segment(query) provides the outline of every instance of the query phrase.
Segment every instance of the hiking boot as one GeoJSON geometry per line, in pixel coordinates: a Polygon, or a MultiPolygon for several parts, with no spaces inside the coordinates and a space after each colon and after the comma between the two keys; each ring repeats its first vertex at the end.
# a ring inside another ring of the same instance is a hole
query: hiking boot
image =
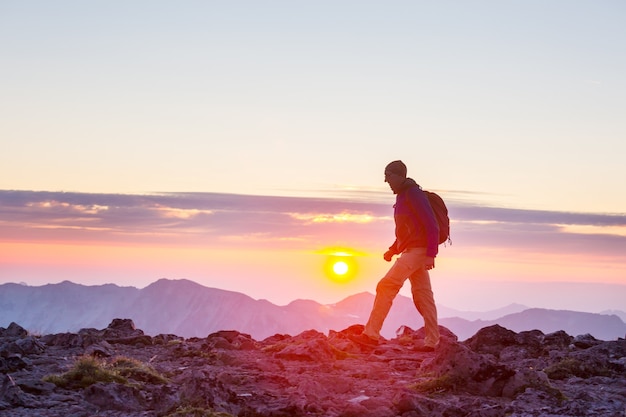
{"type": "Polygon", "coordinates": [[[349,334],[348,335],[348,339],[360,345],[368,347],[373,347],[377,346],[379,342],[375,339],[370,337],[363,333],[355,335],[349,334]]]}

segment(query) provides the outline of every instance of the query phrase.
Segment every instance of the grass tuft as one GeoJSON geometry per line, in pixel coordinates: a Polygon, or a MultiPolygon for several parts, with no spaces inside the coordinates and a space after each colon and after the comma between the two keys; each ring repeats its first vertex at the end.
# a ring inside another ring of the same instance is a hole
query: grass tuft
{"type": "Polygon", "coordinates": [[[114,359],[110,366],[115,372],[124,377],[140,382],[156,384],[164,384],[169,381],[151,367],[135,359],[124,357],[119,357],[114,359]]]}
{"type": "Polygon", "coordinates": [[[55,375],[48,375],[43,378],[44,381],[53,383],[61,388],[74,389],[78,389],[85,388],[98,382],[105,382],[127,383],[127,379],[113,371],[106,368],[101,360],[90,356],[82,356],[76,361],[71,369],[63,374],[55,375]]]}
{"type": "Polygon", "coordinates": [[[162,384],[167,383],[167,379],[161,375],[152,368],[134,359],[123,357],[115,358],[110,364],[103,360],[90,356],[81,356],[76,360],[71,369],[62,374],[48,375],[43,378],[44,381],[53,383],[61,388],[72,389],[82,389],[99,382],[108,383],[112,383],[129,384],[129,379],[139,382],[157,384],[162,384]]]}

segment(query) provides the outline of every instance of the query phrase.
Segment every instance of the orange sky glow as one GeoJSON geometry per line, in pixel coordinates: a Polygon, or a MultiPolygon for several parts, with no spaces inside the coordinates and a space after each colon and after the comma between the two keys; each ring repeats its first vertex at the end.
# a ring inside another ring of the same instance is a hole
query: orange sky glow
{"type": "MultiPolygon", "coordinates": [[[[382,254],[393,241],[393,223],[389,203],[380,203],[298,198],[279,198],[214,194],[134,196],[9,192],[0,224],[0,282],[24,282],[32,286],[67,280],[87,284],[115,283],[124,286],[144,287],[161,278],[187,278],[208,286],[246,293],[254,298],[264,298],[278,304],[285,304],[296,299],[309,298],[324,303],[332,303],[357,292],[374,291],[376,283],[391,265],[382,260],[382,254]],[[347,261],[352,268],[341,278],[332,273],[332,264],[338,257],[347,261]],[[95,204],[93,200],[109,200],[107,204],[95,204]]],[[[452,221],[452,245],[441,246],[433,277],[433,286],[439,290],[438,302],[497,307],[507,300],[484,299],[482,283],[519,282],[534,284],[549,282],[624,284],[626,275],[626,251],[622,251],[625,239],[620,233],[623,217],[577,215],[571,213],[525,212],[489,209],[484,212],[452,201],[450,207],[452,221]],[[551,220],[561,215],[560,224],[551,220]],[[593,229],[604,233],[588,233],[593,229]]]]}

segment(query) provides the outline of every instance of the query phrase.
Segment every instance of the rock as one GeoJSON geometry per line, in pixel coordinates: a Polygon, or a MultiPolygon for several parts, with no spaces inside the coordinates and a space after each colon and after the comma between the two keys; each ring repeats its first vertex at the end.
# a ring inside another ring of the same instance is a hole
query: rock
{"type": "Polygon", "coordinates": [[[144,346],[148,346],[153,344],[152,337],[145,335],[133,335],[135,336],[121,337],[117,338],[113,337],[106,337],[104,340],[110,344],[122,344],[135,346],[139,347],[144,346]]]}
{"type": "Polygon", "coordinates": [[[21,355],[35,353],[40,353],[46,348],[40,342],[35,339],[28,337],[28,338],[12,340],[8,342],[4,343],[0,345],[0,356],[5,357],[16,354],[21,355]]]}
{"type": "Polygon", "coordinates": [[[545,390],[552,390],[550,382],[545,372],[532,369],[518,369],[505,383],[502,388],[502,396],[508,398],[512,399],[530,387],[541,387],[545,390]]]}
{"type": "MultiPolygon", "coordinates": [[[[421,370],[427,374],[432,374],[441,386],[435,388],[453,392],[463,392],[483,396],[501,396],[505,385],[511,377],[515,375],[515,371],[508,366],[500,364],[490,355],[482,355],[461,344],[451,344],[439,350],[435,358],[431,361],[424,363],[421,370]]],[[[427,387],[433,382],[432,377],[425,382],[427,387]]]]}
{"type": "Polygon", "coordinates": [[[25,398],[23,392],[15,382],[13,378],[9,375],[4,375],[0,376],[0,410],[3,410],[14,407],[25,406],[28,402],[25,398]]]}
{"type": "Polygon", "coordinates": [[[591,335],[590,334],[587,334],[583,335],[579,335],[575,337],[572,343],[575,347],[583,349],[586,349],[597,345],[601,343],[603,343],[602,342],[596,339],[591,335]]]}
{"type": "Polygon", "coordinates": [[[564,349],[570,345],[574,338],[563,331],[558,331],[549,334],[544,337],[543,342],[545,349],[564,349]]]}
{"type": "Polygon", "coordinates": [[[424,329],[413,330],[405,325],[397,331],[397,336],[369,349],[362,349],[347,337],[362,330],[361,324],[326,334],[308,330],[294,336],[278,334],[257,342],[247,334],[232,330],[216,332],[204,338],[185,339],[174,335],[147,336],[128,319],[114,319],[106,329],[82,329],[78,332],[35,337],[21,331],[16,323],[0,331],[0,414],[4,417],[102,416],[161,417],[185,410],[196,415],[297,417],[316,415],[330,417],[364,416],[435,417],[526,417],[542,415],[599,417],[622,416],[626,405],[626,340],[602,341],[583,335],[575,338],[561,331],[546,335],[538,330],[516,333],[499,326],[485,328],[463,343],[445,327],[440,327],[441,343],[435,352],[420,352],[415,348],[423,343],[424,329]],[[110,371],[121,362],[125,366],[114,371],[125,378],[111,382],[95,382],[85,388],[65,388],[54,383],[69,372],[95,377],[98,372],[110,371]],[[79,358],[89,358],[92,367],[76,370],[79,358]]]}
{"type": "Polygon", "coordinates": [[[40,379],[30,378],[32,379],[25,379],[20,382],[18,386],[24,392],[37,395],[41,395],[50,394],[54,390],[56,386],[52,383],[43,381],[40,379]]]}
{"type": "Polygon", "coordinates": [[[316,331],[307,331],[291,339],[289,343],[283,345],[281,349],[274,354],[275,358],[283,360],[312,361],[331,361],[337,358],[325,335],[316,331]]]}
{"type": "Polygon", "coordinates": [[[101,358],[110,357],[114,355],[113,347],[109,343],[105,341],[101,341],[101,342],[87,346],[84,351],[84,354],[92,356],[101,358]]]}
{"type": "Polygon", "coordinates": [[[504,348],[515,345],[517,344],[516,333],[510,330],[504,328],[499,325],[493,325],[479,330],[475,335],[468,339],[465,343],[472,351],[479,353],[487,353],[499,357],[500,353],[504,348]]]}
{"type": "Polygon", "coordinates": [[[16,347],[20,354],[24,355],[41,354],[45,349],[45,345],[35,338],[31,336],[16,340],[14,343],[16,347]]]}
{"type": "Polygon", "coordinates": [[[0,327],[0,338],[20,338],[25,337],[29,334],[24,328],[13,322],[11,322],[7,329],[0,327]]]}
{"type": "Polygon", "coordinates": [[[255,342],[250,335],[241,333],[236,331],[221,331],[210,334],[207,338],[207,340],[209,347],[219,349],[237,349],[248,350],[255,349],[255,342]]]}
{"type": "Polygon", "coordinates": [[[0,356],[0,373],[8,373],[23,369],[27,367],[27,362],[23,360],[21,356],[14,354],[10,354],[4,358],[0,356]]]}
{"type": "Polygon", "coordinates": [[[125,412],[131,412],[144,410],[145,402],[138,389],[126,385],[113,383],[109,384],[98,383],[87,387],[84,391],[84,397],[86,401],[96,406],[100,409],[107,410],[113,410],[125,412]]]}
{"type": "Polygon", "coordinates": [[[139,334],[143,334],[143,331],[136,329],[134,322],[130,319],[122,319],[116,318],[109,324],[105,330],[105,332],[116,332],[123,335],[133,335],[139,332],[139,334]]]}
{"type": "Polygon", "coordinates": [[[153,338],[153,344],[166,345],[172,343],[176,343],[181,342],[185,339],[182,337],[171,334],[159,334],[153,338]]]}
{"type": "Polygon", "coordinates": [[[83,339],[80,334],[70,333],[62,333],[58,334],[50,334],[42,336],[40,340],[43,343],[48,346],[56,346],[68,348],[74,347],[78,347],[83,345],[83,339]]]}

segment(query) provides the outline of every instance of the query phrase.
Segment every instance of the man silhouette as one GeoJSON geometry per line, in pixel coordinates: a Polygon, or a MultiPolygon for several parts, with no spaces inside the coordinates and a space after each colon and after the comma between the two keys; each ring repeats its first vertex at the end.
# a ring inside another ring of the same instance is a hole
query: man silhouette
{"type": "Polygon", "coordinates": [[[427,197],[416,182],[407,176],[407,167],[402,161],[396,160],[387,165],[384,173],[385,179],[396,196],[396,202],[394,206],[395,241],[384,254],[384,259],[390,263],[394,255],[400,255],[383,278],[379,282],[376,288],[376,296],[370,316],[362,334],[349,337],[355,342],[373,346],[377,345],[383,323],[392,305],[394,299],[408,277],[411,284],[412,297],[417,310],[424,318],[426,334],[423,345],[416,346],[416,350],[425,351],[434,351],[438,344],[440,337],[437,318],[437,312],[430,281],[429,271],[435,267],[435,258],[438,252],[439,227],[427,197]]]}

